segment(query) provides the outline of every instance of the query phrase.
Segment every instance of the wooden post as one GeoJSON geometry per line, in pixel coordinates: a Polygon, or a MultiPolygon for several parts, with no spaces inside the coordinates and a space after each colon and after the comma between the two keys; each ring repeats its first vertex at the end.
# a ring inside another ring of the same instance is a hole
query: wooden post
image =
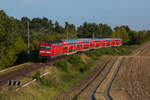
{"type": "Polygon", "coordinates": [[[29,25],[29,21],[27,21],[27,28],[28,40],[28,48],[27,52],[28,56],[28,61],[30,57],[30,38],[29,25]]]}

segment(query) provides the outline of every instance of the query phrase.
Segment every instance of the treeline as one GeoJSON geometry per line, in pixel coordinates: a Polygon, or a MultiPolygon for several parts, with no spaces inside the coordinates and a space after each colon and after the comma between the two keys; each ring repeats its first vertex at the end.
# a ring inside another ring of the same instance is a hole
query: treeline
{"type": "Polygon", "coordinates": [[[28,60],[27,51],[27,22],[29,22],[30,26],[30,48],[31,52],[30,59],[31,60],[33,61],[38,59],[38,47],[40,42],[43,42],[47,40],[53,40],[65,38],[93,38],[93,36],[96,38],[100,38],[109,37],[109,38],[113,37],[118,38],[122,38],[125,45],[138,44],[148,40],[150,36],[150,31],[136,31],[132,30],[127,26],[118,26],[113,29],[108,25],[106,24],[102,24],[90,23],[86,22],[81,25],[77,27],[73,24],[68,23],[70,22],[65,22],[65,26],[61,26],[58,21],[54,22],[51,20],[45,17],[41,18],[35,18],[31,19],[27,17],[23,17],[19,20],[12,17],[7,16],[7,14],[2,10],[0,10],[0,69],[12,66],[12,65],[22,63],[27,61],[28,60]]]}

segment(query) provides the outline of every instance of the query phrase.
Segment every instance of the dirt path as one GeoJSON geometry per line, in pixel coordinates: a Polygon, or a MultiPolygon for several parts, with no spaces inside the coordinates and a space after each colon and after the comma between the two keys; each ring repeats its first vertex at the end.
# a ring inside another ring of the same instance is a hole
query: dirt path
{"type": "Polygon", "coordinates": [[[113,59],[106,65],[105,69],[103,69],[103,70],[97,77],[93,82],[92,80],[92,83],[87,87],[86,88],[83,92],[82,90],[82,93],[78,96],[78,100],[90,100],[94,99],[94,95],[93,95],[96,91],[95,90],[99,87],[99,83],[100,85],[104,79],[103,77],[107,71],[108,73],[115,62],[116,62],[118,57],[117,57],[113,59]]]}
{"type": "Polygon", "coordinates": [[[111,100],[111,97],[109,95],[109,90],[111,83],[111,82],[115,76],[115,75],[117,72],[117,70],[119,70],[120,65],[123,59],[123,57],[119,57],[116,62],[112,65],[111,70],[106,73],[104,77],[104,80],[103,81],[97,89],[95,94],[94,95],[95,99],[98,100],[111,100]]]}

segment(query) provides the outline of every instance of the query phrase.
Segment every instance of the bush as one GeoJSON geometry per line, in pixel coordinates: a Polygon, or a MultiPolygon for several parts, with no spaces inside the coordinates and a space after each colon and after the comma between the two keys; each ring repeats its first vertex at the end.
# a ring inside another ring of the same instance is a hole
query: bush
{"type": "Polygon", "coordinates": [[[38,71],[34,74],[33,79],[37,79],[39,82],[41,80],[40,75],[40,71],[38,71]]]}
{"type": "Polygon", "coordinates": [[[113,55],[117,54],[117,53],[116,49],[111,47],[112,48],[103,48],[99,49],[86,52],[86,56],[87,55],[93,58],[96,58],[96,56],[100,56],[105,54],[108,55],[113,55]]]}
{"type": "Polygon", "coordinates": [[[63,71],[66,71],[67,73],[68,69],[68,65],[66,60],[57,60],[54,64],[57,68],[63,71]]]}
{"type": "Polygon", "coordinates": [[[52,75],[53,74],[50,75],[46,78],[42,78],[41,82],[40,80],[41,85],[46,86],[52,88],[50,87],[55,87],[55,88],[59,86],[59,81],[58,76],[54,75],[56,74],[52,75]]]}
{"type": "Polygon", "coordinates": [[[85,70],[84,63],[81,58],[80,55],[75,54],[73,55],[70,57],[69,56],[68,62],[77,67],[74,67],[81,72],[85,72],[83,71],[85,70]]]}
{"type": "Polygon", "coordinates": [[[69,56],[68,62],[72,63],[71,64],[76,66],[79,67],[83,66],[84,63],[83,62],[80,56],[80,55],[75,54],[73,55],[70,57],[69,56]]]}

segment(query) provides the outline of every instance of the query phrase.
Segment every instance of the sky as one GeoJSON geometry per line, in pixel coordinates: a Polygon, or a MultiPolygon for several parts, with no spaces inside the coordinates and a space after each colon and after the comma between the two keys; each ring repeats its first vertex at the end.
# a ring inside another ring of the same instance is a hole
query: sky
{"type": "Polygon", "coordinates": [[[85,21],[93,23],[94,22],[98,24],[101,23],[110,25],[113,29],[116,26],[124,25],[128,25],[131,29],[136,30],[150,30],[150,0],[0,0],[0,9],[5,11],[8,15],[8,16],[12,16],[19,19],[24,16],[28,17],[31,19],[35,17],[46,17],[54,22],[57,20],[61,25],[64,25],[65,21],[67,21],[72,24],[74,24],[78,26],[83,24],[85,21]]]}

